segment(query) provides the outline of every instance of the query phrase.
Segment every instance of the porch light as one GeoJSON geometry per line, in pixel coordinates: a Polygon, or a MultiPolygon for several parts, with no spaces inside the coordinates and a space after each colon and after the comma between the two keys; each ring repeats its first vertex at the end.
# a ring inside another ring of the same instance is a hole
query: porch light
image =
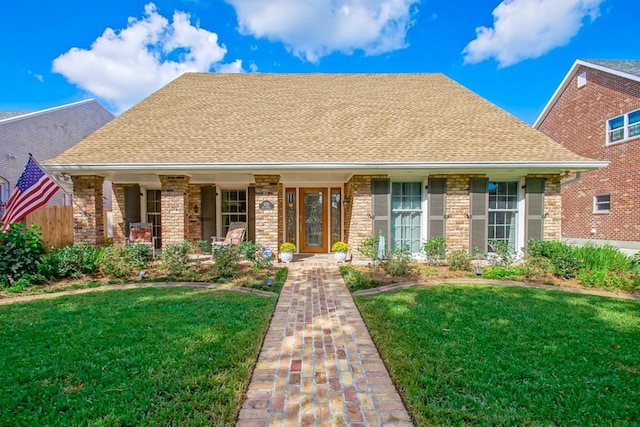
{"type": "Polygon", "coordinates": [[[195,204],[193,208],[194,213],[197,214],[199,213],[199,208],[198,204],[195,204]]]}

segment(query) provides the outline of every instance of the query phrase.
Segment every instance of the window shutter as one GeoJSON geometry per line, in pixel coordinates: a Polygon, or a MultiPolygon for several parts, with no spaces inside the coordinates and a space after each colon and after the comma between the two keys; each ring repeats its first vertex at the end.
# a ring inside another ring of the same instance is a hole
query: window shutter
{"type": "Polygon", "coordinates": [[[473,251],[477,249],[483,254],[487,253],[488,239],[488,227],[487,223],[488,209],[488,178],[470,178],[470,212],[471,216],[470,225],[470,250],[473,251]]]}
{"type": "Polygon", "coordinates": [[[428,231],[427,229],[428,238],[435,237],[445,237],[446,217],[446,198],[447,182],[446,178],[429,178],[428,181],[428,231]]]}
{"type": "Polygon", "coordinates": [[[390,179],[372,179],[371,184],[372,199],[373,227],[373,234],[383,236],[385,237],[386,246],[389,247],[390,203],[390,179]]]}
{"type": "Polygon", "coordinates": [[[255,242],[255,186],[249,186],[247,193],[247,241],[255,242]]]}
{"type": "Polygon", "coordinates": [[[211,243],[211,236],[216,236],[216,186],[201,186],[201,198],[200,202],[201,206],[201,238],[205,241],[211,243]]]}
{"type": "Polygon", "coordinates": [[[130,226],[131,223],[141,222],[140,185],[133,185],[124,187],[124,233],[126,238],[129,238],[130,226]]]}
{"type": "Polygon", "coordinates": [[[525,198],[526,208],[526,235],[527,241],[531,239],[538,240],[543,240],[544,212],[544,204],[545,182],[545,178],[526,178],[526,194],[525,198]]]}

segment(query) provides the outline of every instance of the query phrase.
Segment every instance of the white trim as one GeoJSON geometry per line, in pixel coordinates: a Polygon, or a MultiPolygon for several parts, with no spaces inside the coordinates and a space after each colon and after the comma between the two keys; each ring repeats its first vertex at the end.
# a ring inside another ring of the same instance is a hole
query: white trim
{"type": "Polygon", "coordinates": [[[594,194],[593,199],[593,214],[609,214],[611,211],[611,194],[609,193],[597,193],[599,194],[594,194]],[[609,209],[604,210],[606,209],[599,210],[598,207],[598,197],[600,197],[601,196],[609,196],[609,209]]]}
{"type": "Polygon", "coordinates": [[[610,117],[605,119],[605,146],[612,146],[618,144],[627,142],[634,139],[640,138],[640,134],[632,136],[629,136],[629,130],[630,126],[635,125],[639,125],[640,127],[640,122],[633,123],[632,125],[629,124],[629,115],[633,113],[640,112],[640,109],[635,109],[630,111],[610,117]],[[623,124],[621,128],[617,128],[622,130],[623,134],[623,138],[612,142],[610,140],[610,135],[611,131],[610,125],[610,121],[619,117],[623,117],[623,124]]]}
{"type": "Polygon", "coordinates": [[[545,106],[533,125],[533,128],[538,129],[541,124],[557,101],[573,77],[579,67],[582,66],[608,73],[609,74],[625,78],[634,81],[640,82],[640,76],[627,73],[599,65],[583,60],[578,59],[574,63],[550,99],[545,106]]]}
{"type": "Polygon", "coordinates": [[[0,124],[4,124],[9,123],[16,121],[30,118],[39,116],[45,114],[66,109],[75,107],[86,103],[95,102],[95,99],[87,99],[85,100],[79,101],[72,103],[54,107],[35,111],[12,117],[0,120],[0,124]]]}

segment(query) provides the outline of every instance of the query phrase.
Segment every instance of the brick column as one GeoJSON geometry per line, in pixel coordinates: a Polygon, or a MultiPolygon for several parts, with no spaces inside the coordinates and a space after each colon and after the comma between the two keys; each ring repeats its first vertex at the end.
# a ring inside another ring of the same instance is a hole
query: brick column
{"type": "Polygon", "coordinates": [[[112,184],[112,195],[111,195],[113,219],[113,242],[119,244],[124,244],[125,240],[124,223],[124,218],[125,208],[124,204],[125,200],[125,190],[126,184],[112,184]]]}
{"type": "Polygon", "coordinates": [[[344,198],[350,200],[350,204],[346,205],[344,215],[345,239],[349,246],[354,261],[362,261],[366,260],[360,256],[357,249],[361,242],[373,235],[373,222],[370,216],[372,212],[372,207],[371,180],[375,178],[386,178],[386,175],[354,175],[345,185],[345,191],[344,198]]]}
{"type": "Polygon", "coordinates": [[[265,247],[271,248],[275,254],[279,252],[279,243],[282,239],[282,228],[281,224],[282,220],[282,194],[281,196],[282,187],[279,183],[280,179],[280,175],[254,175],[255,183],[255,242],[265,247]],[[259,204],[267,202],[273,205],[273,209],[261,209],[259,204]]]}
{"type": "Polygon", "coordinates": [[[104,219],[103,196],[103,177],[90,175],[92,176],[72,176],[74,201],[73,205],[74,227],[74,243],[81,244],[102,245],[104,242],[104,219]]]}
{"type": "Polygon", "coordinates": [[[188,187],[188,227],[187,238],[192,244],[196,244],[202,237],[202,231],[201,218],[202,214],[201,195],[201,185],[190,184],[188,187]],[[196,205],[198,207],[198,211],[196,214],[196,205]]]}
{"type": "Polygon", "coordinates": [[[189,205],[189,194],[188,190],[190,178],[187,176],[159,176],[161,184],[162,241],[163,245],[179,244],[186,240],[188,231],[188,218],[187,209],[189,205]]]}

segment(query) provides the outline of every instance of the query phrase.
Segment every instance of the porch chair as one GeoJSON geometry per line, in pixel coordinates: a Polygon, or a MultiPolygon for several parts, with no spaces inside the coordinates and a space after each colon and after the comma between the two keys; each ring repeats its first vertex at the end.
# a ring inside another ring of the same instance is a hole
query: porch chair
{"type": "Polygon", "coordinates": [[[228,245],[237,245],[243,241],[245,236],[246,230],[246,222],[232,222],[229,227],[229,228],[225,237],[220,237],[212,236],[212,246],[213,250],[212,253],[215,251],[216,247],[228,245]]]}

